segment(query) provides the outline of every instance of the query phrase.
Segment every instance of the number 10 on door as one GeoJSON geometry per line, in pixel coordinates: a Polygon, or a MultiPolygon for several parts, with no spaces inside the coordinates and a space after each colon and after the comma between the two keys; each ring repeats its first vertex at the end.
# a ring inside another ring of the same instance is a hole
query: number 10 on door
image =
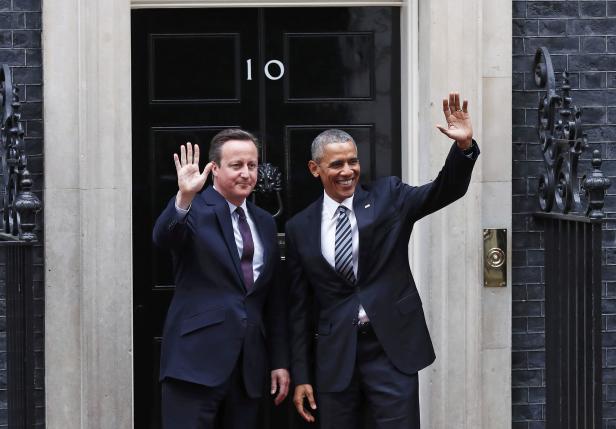
{"type": "MultiPolygon", "coordinates": [[[[263,69],[264,73],[268,79],[273,80],[278,80],[282,78],[285,72],[284,66],[282,62],[278,60],[270,60],[265,64],[263,69]]],[[[247,58],[246,62],[247,80],[252,80],[252,60],[247,58]]]]}

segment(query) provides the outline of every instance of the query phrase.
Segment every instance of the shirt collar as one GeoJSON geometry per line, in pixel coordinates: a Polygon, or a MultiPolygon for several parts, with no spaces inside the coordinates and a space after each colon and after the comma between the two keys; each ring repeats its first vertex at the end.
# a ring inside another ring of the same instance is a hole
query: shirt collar
{"type": "Polygon", "coordinates": [[[354,195],[346,199],[339,203],[334,200],[324,191],[324,198],[323,205],[326,216],[329,219],[333,218],[336,214],[337,210],[340,205],[345,206],[351,213],[353,210],[353,201],[354,195]]]}
{"type": "Polygon", "coordinates": [[[240,206],[236,206],[228,201],[227,201],[231,214],[233,214],[237,208],[237,207],[241,207],[246,215],[248,214],[248,213],[246,201],[245,199],[240,206]]]}

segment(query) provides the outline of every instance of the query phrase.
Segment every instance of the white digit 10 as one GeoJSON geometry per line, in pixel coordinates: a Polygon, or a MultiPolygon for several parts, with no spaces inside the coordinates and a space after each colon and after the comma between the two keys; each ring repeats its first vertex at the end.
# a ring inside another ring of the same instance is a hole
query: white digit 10
{"type": "MultiPolygon", "coordinates": [[[[271,80],[279,80],[284,76],[285,70],[284,66],[282,62],[278,60],[270,60],[265,64],[264,68],[264,72],[267,78],[271,80]],[[274,75],[270,72],[270,66],[275,65],[278,67],[278,74],[274,75]]],[[[247,74],[247,80],[252,80],[252,66],[251,59],[246,60],[247,74]]]]}

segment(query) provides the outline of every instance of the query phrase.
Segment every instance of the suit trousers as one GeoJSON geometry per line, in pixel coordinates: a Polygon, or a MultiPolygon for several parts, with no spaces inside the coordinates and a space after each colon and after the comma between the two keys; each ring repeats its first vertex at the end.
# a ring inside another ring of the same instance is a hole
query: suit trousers
{"type": "Polygon", "coordinates": [[[211,387],[170,378],[165,379],[162,383],[162,429],[212,429],[216,428],[233,429],[256,429],[258,426],[260,398],[251,398],[247,395],[242,376],[241,365],[242,359],[240,358],[228,380],[220,386],[211,387]]]}
{"type": "Polygon", "coordinates": [[[321,429],[353,429],[373,426],[379,429],[420,429],[418,377],[417,373],[410,375],[400,372],[387,357],[372,328],[358,330],[357,357],[353,376],[349,386],[343,392],[327,392],[317,393],[318,417],[321,429]]]}

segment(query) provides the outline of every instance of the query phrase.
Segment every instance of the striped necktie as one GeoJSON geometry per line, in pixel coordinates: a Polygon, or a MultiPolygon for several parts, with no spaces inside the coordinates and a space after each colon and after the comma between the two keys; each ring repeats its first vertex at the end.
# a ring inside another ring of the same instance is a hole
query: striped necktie
{"type": "Polygon", "coordinates": [[[247,221],[246,215],[242,207],[237,207],[236,211],[238,214],[238,227],[242,240],[243,246],[240,264],[244,279],[244,283],[247,290],[250,290],[254,284],[253,266],[254,244],[251,232],[250,227],[247,221]]]}
{"type": "Polygon", "coordinates": [[[350,282],[354,284],[356,280],[353,269],[353,254],[352,231],[350,221],[347,213],[348,209],[344,206],[340,205],[338,208],[338,216],[335,234],[335,268],[338,273],[350,282]]]}

